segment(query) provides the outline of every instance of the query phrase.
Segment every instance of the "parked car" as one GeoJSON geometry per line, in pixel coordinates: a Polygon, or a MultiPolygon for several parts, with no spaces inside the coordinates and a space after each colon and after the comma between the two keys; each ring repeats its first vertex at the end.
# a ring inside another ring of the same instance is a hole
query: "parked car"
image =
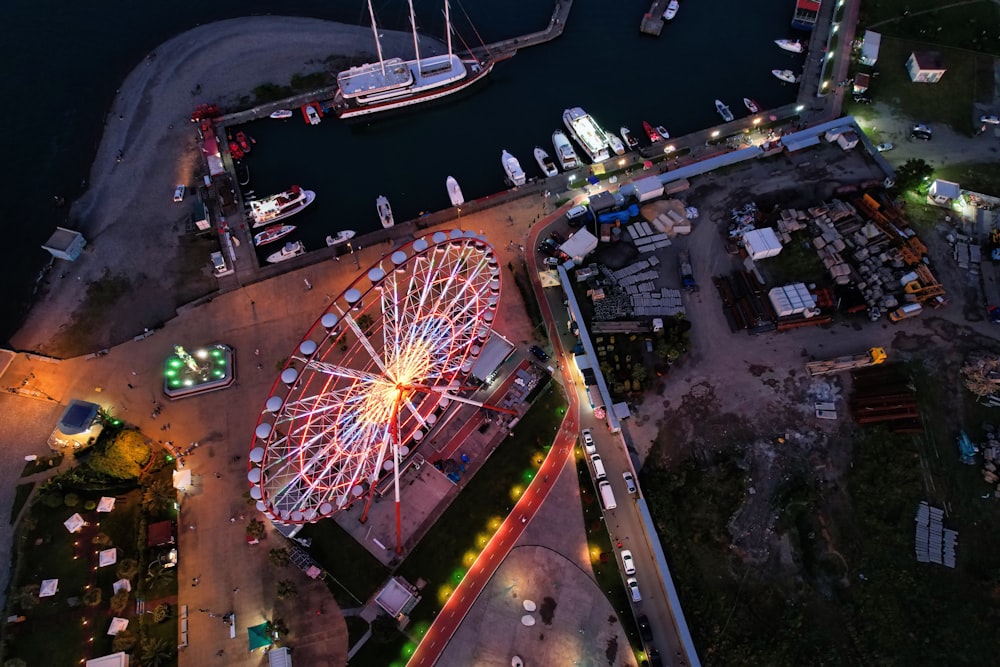
{"type": "Polygon", "coordinates": [[[985,115],[980,117],[980,122],[983,124],[1000,125],[1000,118],[996,115],[985,115]]]}
{"type": "Polygon", "coordinates": [[[537,247],[537,251],[542,254],[550,257],[556,253],[556,251],[554,247],[548,244],[542,243],[537,247]]]}
{"type": "Polygon", "coordinates": [[[652,641],[653,637],[650,623],[648,617],[644,614],[637,615],[637,621],[640,635],[643,641],[647,642],[652,641]]]}
{"type": "Polygon", "coordinates": [[[572,220],[580,217],[586,214],[588,210],[586,206],[582,205],[577,205],[568,210],[565,215],[566,215],[567,220],[572,220]]]}
{"type": "Polygon", "coordinates": [[[650,667],[662,667],[662,660],[659,651],[655,647],[650,649],[647,653],[649,660],[650,667]]]}
{"type": "Polygon", "coordinates": [[[634,478],[631,472],[627,471],[623,473],[623,478],[629,494],[634,495],[637,493],[637,486],[635,482],[634,478]]]}
{"type": "Polygon", "coordinates": [[[893,143],[888,142],[878,144],[875,148],[879,152],[884,152],[892,150],[894,147],[893,143]]]}
{"type": "Polygon", "coordinates": [[[536,345],[532,345],[529,349],[532,355],[533,355],[539,360],[544,362],[548,360],[549,356],[543,349],[536,345]]]}
{"type": "Polygon", "coordinates": [[[933,132],[929,126],[921,124],[913,125],[911,132],[911,136],[918,139],[928,141],[926,140],[931,140],[933,132]]]}
{"type": "Polygon", "coordinates": [[[186,186],[181,184],[176,187],[173,197],[173,202],[182,202],[185,196],[186,186]]]}
{"type": "Polygon", "coordinates": [[[558,266],[561,262],[560,258],[556,257],[545,257],[544,264],[548,266],[553,267],[558,266]]]}
{"type": "Polygon", "coordinates": [[[585,451],[587,455],[596,454],[596,445],[594,440],[590,429],[583,429],[582,434],[584,445],[585,451]]]}
{"type": "Polygon", "coordinates": [[[629,577],[627,580],[627,585],[631,594],[631,598],[633,602],[639,602],[642,600],[637,580],[635,577],[629,577]]]}
{"type": "Polygon", "coordinates": [[[624,571],[626,575],[634,575],[636,570],[633,557],[630,550],[622,550],[621,555],[624,571]]]}

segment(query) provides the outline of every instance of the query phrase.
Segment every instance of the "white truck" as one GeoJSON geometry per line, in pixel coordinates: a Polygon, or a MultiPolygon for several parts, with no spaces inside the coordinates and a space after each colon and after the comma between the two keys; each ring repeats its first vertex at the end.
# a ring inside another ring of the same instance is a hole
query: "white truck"
{"type": "Polygon", "coordinates": [[[605,510],[614,510],[617,506],[612,487],[608,481],[604,480],[599,483],[599,489],[603,506],[605,510]]]}

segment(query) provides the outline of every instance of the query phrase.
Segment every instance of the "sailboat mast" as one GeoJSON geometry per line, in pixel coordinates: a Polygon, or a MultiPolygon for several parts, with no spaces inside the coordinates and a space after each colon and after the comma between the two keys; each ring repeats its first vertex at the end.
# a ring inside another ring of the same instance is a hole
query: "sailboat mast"
{"type": "Polygon", "coordinates": [[[417,31],[413,4],[412,0],[408,0],[410,19],[414,42],[415,55],[418,69],[418,73],[422,74],[422,62],[420,56],[417,31]]]}
{"type": "Polygon", "coordinates": [[[371,2],[370,0],[367,3],[370,15],[372,28],[379,61],[382,71],[383,77],[385,74],[385,68],[378,30],[371,2]]]}
{"type": "Polygon", "coordinates": [[[452,30],[450,20],[450,4],[448,0],[445,0],[444,4],[445,14],[446,42],[447,40],[447,52],[450,60],[452,56],[452,30]]]}

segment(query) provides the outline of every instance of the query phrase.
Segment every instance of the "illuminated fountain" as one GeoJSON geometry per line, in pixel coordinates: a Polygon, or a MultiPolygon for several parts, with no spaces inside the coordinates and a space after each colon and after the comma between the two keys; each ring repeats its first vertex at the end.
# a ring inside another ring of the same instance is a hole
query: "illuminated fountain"
{"type": "Polygon", "coordinates": [[[235,382],[234,354],[232,348],[224,344],[215,344],[196,349],[189,354],[181,345],[175,345],[174,352],[166,358],[164,365],[164,380],[163,391],[168,398],[176,399],[226,388],[235,382]]]}

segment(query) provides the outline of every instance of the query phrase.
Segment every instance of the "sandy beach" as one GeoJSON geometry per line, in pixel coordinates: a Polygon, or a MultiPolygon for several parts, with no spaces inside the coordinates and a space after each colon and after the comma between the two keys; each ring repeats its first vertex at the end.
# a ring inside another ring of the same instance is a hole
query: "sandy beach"
{"type": "MultiPolygon", "coordinates": [[[[13,349],[65,358],[96,351],[125,341],[172,318],[179,307],[219,289],[209,265],[209,253],[217,248],[216,238],[198,239],[186,233],[189,208],[171,201],[177,183],[195,184],[205,172],[190,114],[199,103],[215,103],[226,113],[251,107],[254,87],[267,83],[287,85],[293,75],[322,71],[330,58],[361,57],[376,51],[370,28],[297,17],[247,17],[203,25],[175,37],[155,49],[126,77],[106,118],[105,129],[90,174],[88,191],[71,206],[70,227],[83,233],[89,245],[77,262],[56,260],[24,324],[12,338],[13,349]]],[[[410,33],[386,32],[381,42],[394,53],[413,54],[410,33]]]]}

